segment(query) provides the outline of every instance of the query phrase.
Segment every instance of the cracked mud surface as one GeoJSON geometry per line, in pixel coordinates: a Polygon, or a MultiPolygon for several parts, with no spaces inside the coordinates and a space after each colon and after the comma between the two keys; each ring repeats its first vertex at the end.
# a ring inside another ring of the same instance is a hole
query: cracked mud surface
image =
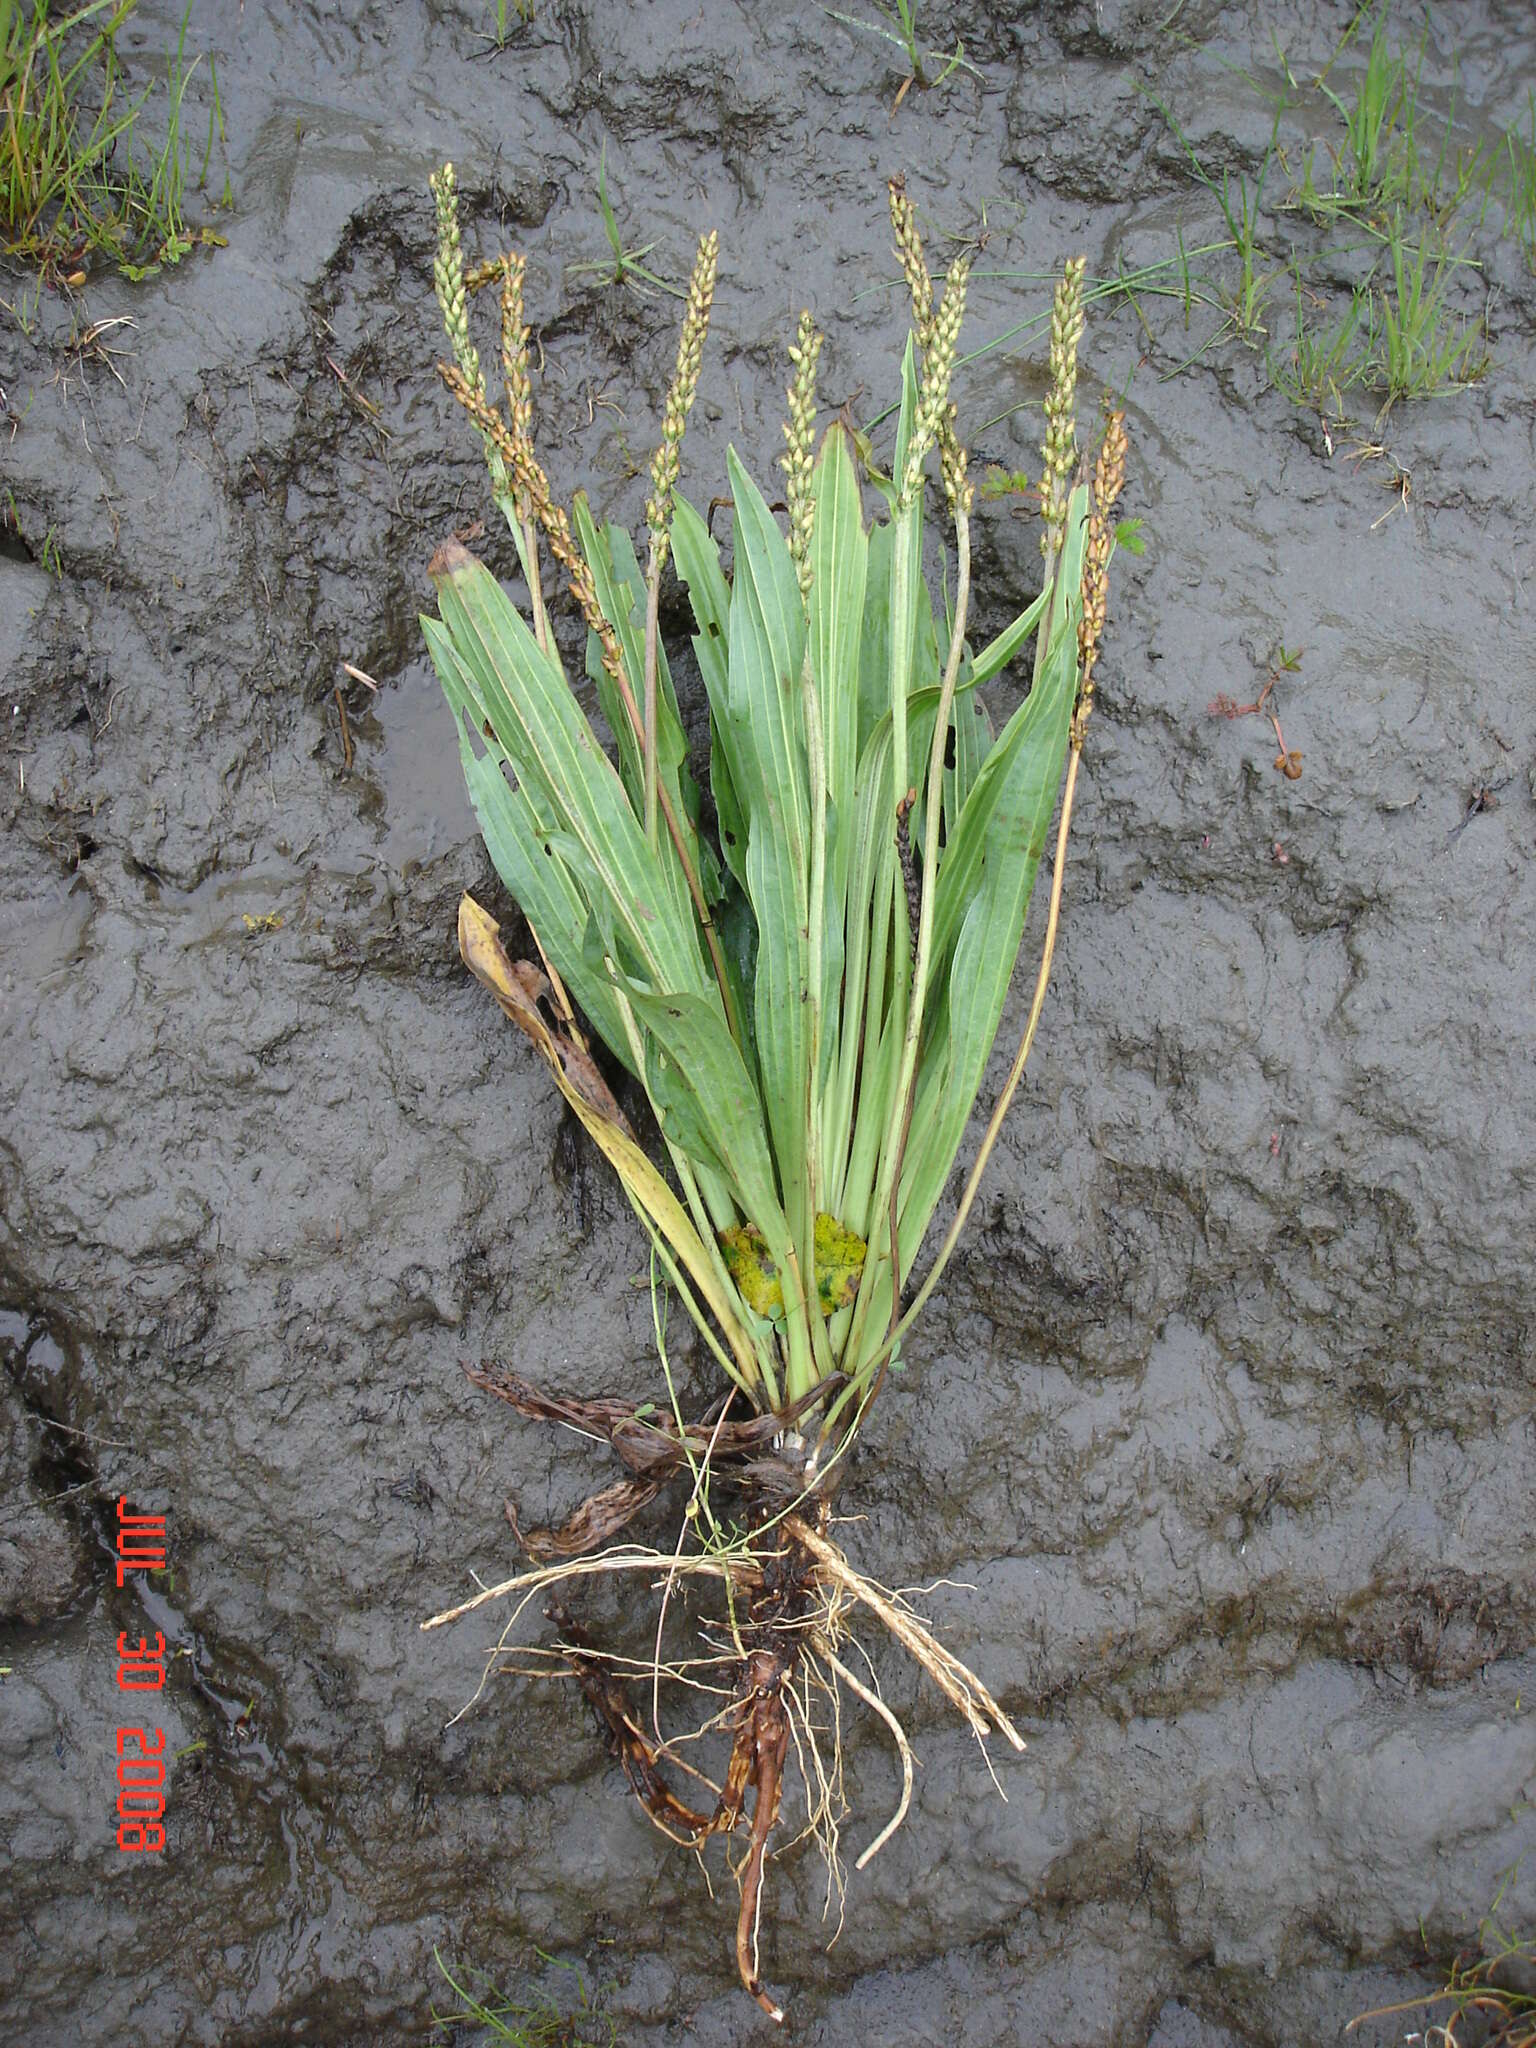
{"type": "MultiPolygon", "coordinates": [[[[45,296],[31,335],[0,327],[0,380],[21,423],[4,456],[20,526],[0,560],[5,859],[0,899],[0,1655],[1,2033],[46,2044],[421,2039],[442,1987],[432,1948],[515,1982],[540,1949],[580,1964],[627,2043],[738,2043],[768,2031],[732,1983],[725,1907],[627,1799],[575,1694],[504,1681],[462,1722],[486,1630],[419,1635],[418,1620],[511,1566],[503,1497],[557,1520],[608,1468],[477,1396],[458,1365],[491,1354],[546,1382],[638,1397],[656,1383],[640,1233],[533,1058],[457,964],[453,908],[466,885],[496,900],[415,620],[435,542],[487,509],[477,455],[436,386],[428,168],[455,158],[474,245],[528,252],[541,444],[557,485],[636,527],[674,343],[674,307],[566,270],[604,253],[591,187],[602,136],[620,220],[674,277],[706,221],[722,229],[722,282],[683,482],[707,497],[732,439],[760,476],[777,452],[786,340],[801,302],[826,325],[823,396],[869,410],[891,386],[898,336],[882,182],[904,167],[931,234],[988,216],[996,268],[1046,272],[1071,248],[1099,275],[1213,227],[1211,205],[1141,84],[1171,104],[1203,160],[1253,171],[1269,137],[1270,29],[1316,71],[1348,25],[1336,4],[1140,6],[939,9],[981,72],[902,102],[894,52],[818,11],[540,3],[505,56],[476,41],[490,7],[247,6],[188,31],[217,55],[236,205],[225,249],[141,286],[93,283],[88,316],[132,315],[117,370],[69,348],[71,308],[45,296]],[[175,1765],[165,1856],[147,1868],[111,1846],[114,1637],[150,1626],[180,1650],[158,1709],[175,1765]],[[123,1492],[170,1517],[172,1580],[139,1599],[112,1584],[111,1503],[123,1492]]],[[[806,2041],[1289,2048],[1430,1981],[1536,1844],[1532,1235],[1536,1219],[1536,698],[1532,692],[1533,280],[1503,242],[1486,244],[1495,367],[1477,390],[1393,413],[1383,435],[1413,490],[1388,519],[1387,458],[1352,466],[1229,339],[1170,376],[1218,321],[1156,298],[1089,317],[1083,410],[1131,377],[1132,501],[1150,545],[1120,576],[1042,1037],[968,1242],[860,1447],[844,1497],[854,1560],[889,1582],[946,1580],[933,1611],[1031,1736],[997,1800],[968,1738],[886,1645],[874,1654],[922,1759],[910,1822],[861,1878],[830,1952],[815,1860],[794,1850],[776,1868],[763,1959],[806,2041]],[[1275,775],[1268,724],[1206,715],[1218,693],[1254,697],[1276,643],[1304,650],[1278,695],[1302,780],[1275,775]],[[1451,836],[1484,781],[1500,803],[1451,836]]],[[[1423,76],[1443,108],[1456,66],[1464,119],[1511,122],[1536,62],[1528,7],[1436,9],[1423,76]]],[[[1046,348],[1038,329],[972,366],[960,399],[978,460],[1030,466],[1046,348]]],[[[978,516],[979,627],[1000,625],[1035,587],[1035,528],[1003,501],[978,516]]],[[[896,1774],[876,1729],[850,1732],[855,1848],[889,1812],[896,1774]]],[[[973,342],[1042,312],[1045,285],[997,280],[976,293],[973,342]]],[[[1536,1920],[1529,1871],[1504,1894],[1505,1921],[1536,1920]]],[[[174,38],[173,10],[151,7],[145,50],[174,38]]]]}

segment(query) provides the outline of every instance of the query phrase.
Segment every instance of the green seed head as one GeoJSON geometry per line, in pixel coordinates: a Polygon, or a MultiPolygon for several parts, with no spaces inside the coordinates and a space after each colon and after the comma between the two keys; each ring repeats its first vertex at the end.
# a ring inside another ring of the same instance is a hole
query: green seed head
{"type": "Polygon", "coordinates": [[[808,311],[801,311],[796,344],[788,351],[795,371],[788,392],[788,418],[784,430],[787,449],[780,462],[787,479],[786,495],[789,512],[789,551],[796,568],[802,597],[808,596],[812,578],[810,551],[815,509],[811,487],[814,453],[817,367],[823,340],[808,311]]]}
{"type": "Polygon", "coordinates": [[[1047,429],[1042,448],[1044,465],[1041,484],[1042,508],[1045,527],[1041,546],[1049,561],[1059,551],[1065,535],[1068,483],[1076,457],[1075,393],[1078,349],[1083,330],[1082,286],[1086,259],[1079,257],[1068,260],[1056,288],[1051,329],[1050,362],[1051,386],[1045,402],[1047,429]]]}
{"type": "MultiPolygon", "coordinates": [[[[921,489],[923,464],[929,451],[947,428],[953,434],[949,392],[964,309],[971,254],[967,251],[956,259],[947,276],[943,299],[931,322],[929,342],[925,350],[921,386],[901,489],[901,504],[910,504],[921,489]]],[[[963,456],[956,440],[954,457],[945,463],[947,492],[952,469],[956,491],[964,485],[963,456]]]]}
{"type": "Polygon", "coordinates": [[[897,253],[907,281],[912,304],[914,330],[920,347],[927,350],[933,323],[933,288],[916,222],[916,210],[905,189],[904,180],[899,177],[889,181],[890,212],[897,253]]]}
{"type": "Polygon", "coordinates": [[[704,342],[708,330],[717,271],[719,242],[718,232],[712,231],[700,239],[691,277],[674,373],[664,409],[662,436],[651,465],[652,491],[647,507],[647,522],[653,546],[665,558],[672,497],[680,472],[680,450],[687,419],[696,395],[704,342]]]}
{"type": "Polygon", "coordinates": [[[433,273],[436,294],[454,358],[473,390],[483,394],[484,388],[477,351],[469,337],[466,288],[459,222],[456,179],[453,164],[447,161],[429,180],[436,207],[438,244],[433,273]]]}

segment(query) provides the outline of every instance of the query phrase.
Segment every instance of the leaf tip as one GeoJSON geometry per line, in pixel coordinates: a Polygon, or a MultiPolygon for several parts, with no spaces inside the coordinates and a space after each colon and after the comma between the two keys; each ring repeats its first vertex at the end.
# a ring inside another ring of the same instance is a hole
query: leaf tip
{"type": "Polygon", "coordinates": [[[433,553],[428,566],[428,573],[434,584],[440,587],[442,583],[462,575],[466,569],[475,564],[475,558],[464,544],[455,536],[449,536],[433,553]]]}

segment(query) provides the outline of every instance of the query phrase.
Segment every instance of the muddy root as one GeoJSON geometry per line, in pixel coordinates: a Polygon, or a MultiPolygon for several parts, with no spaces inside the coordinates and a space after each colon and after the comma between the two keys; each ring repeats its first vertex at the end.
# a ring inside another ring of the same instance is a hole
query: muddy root
{"type": "Polygon", "coordinates": [[[559,1639],[537,1656],[556,1660],[579,1685],[637,1799],[662,1834],[697,1851],[715,1834],[737,1834],[752,1799],[746,1847],[736,1872],[740,1897],[734,1946],[741,1983],[767,2015],[781,2023],[785,2013],[761,1982],[758,1940],[770,1844],[781,1815],[790,1742],[805,1774],[809,1823],[829,1866],[829,1898],[842,1887],[836,1824],[842,1813],[839,1688],[845,1687],[884,1720],[900,1761],[903,1788],[894,1814],[857,1861],[862,1870],[901,1824],[910,1806],[915,1761],[904,1731],[886,1702],[840,1656],[855,1609],[872,1614],[932,1678],[982,1742],[996,1729],[1018,1750],[1024,1740],[985,1685],[943,1645],[905,1600],[858,1574],[827,1533],[831,1515],[824,1494],[808,1483],[805,1453],[793,1425],[839,1384],[828,1381],[783,1414],[732,1419],[730,1393],[693,1423],[610,1399],[545,1392],[520,1376],[490,1364],[465,1371],[474,1383],[532,1419],[558,1424],[610,1445],[631,1475],[594,1493],[559,1527],[522,1531],[510,1501],[507,1520],[536,1566],[423,1624],[434,1627],[506,1595],[522,1596],[490,1662],[495,1665],[525,1604],[540,1592],[559,1639]],[[719,1786],[679,1759],[652,1712],[654,1741],[630,1699],[636,1678],[660,1685],[660,1639],[648,1666],[608,1654],[594,1644],[556,1590],[579,1576],[648,1569],[668,1588],[679,1573],[724,1583],[729,1613],[713,1625],[736,1646],[729,1704],[695,1733],[722,1728],[732,1736],[727,1769],[719,1786]],[[680,1546],[672,1556],[626,1544],[592,1557],[674,1480],[704,1472],[733,1497],[748,1539],[715,1549],[680,1546]],[[811,1700],[819,1692],[831,1703],[831,1769],[823,1762],[811,1700]],[[674,1789],[668,1769],[685,1771],[716,1796],[706,1811],[674,1789]]]}

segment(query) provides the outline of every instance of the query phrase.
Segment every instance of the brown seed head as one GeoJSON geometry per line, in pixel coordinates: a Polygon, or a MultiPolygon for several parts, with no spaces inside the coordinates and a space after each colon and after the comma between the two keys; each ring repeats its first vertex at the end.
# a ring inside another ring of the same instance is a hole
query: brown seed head
{"type": "Polygon", "coordinates": [[[1082,580],[1083,614],[1079,629],[1080,678],[1078,702],[1073,716],[1072,745],[1080,750],[1084,733],[1093,706],[1094,670],[1107,619],[1108,565],[1114,543],[1114,511],[1123,488],[1128,444],[1122,409],[1109,412],[1094,472],[1082,580]]]}
{"type": "Polygon", "coordinates": [[[565,510],[553,501],[548,479],[529,442],[519,441],[500,413],[472,389],[459,367],[438,363],[439,375],[506,467],[517,493],[523,497],[546,537],[553,555],[566,573],[571,590],[586,622],[602,643],[604,665],[617,681],[622,671],[622,659],[616,636],[599,605],[590,567],[576,545],[565,510]]]}
{"type": "Polygon", "coordinates": [[[501,259],[502,281],[500,299],[501,331],[501,350],[508,416],[514,438],[532,445],[532,403],[529,367],[529,331],[524,320],[524,292],[526,264],[522,256],[512,253],[501,259]]]}

